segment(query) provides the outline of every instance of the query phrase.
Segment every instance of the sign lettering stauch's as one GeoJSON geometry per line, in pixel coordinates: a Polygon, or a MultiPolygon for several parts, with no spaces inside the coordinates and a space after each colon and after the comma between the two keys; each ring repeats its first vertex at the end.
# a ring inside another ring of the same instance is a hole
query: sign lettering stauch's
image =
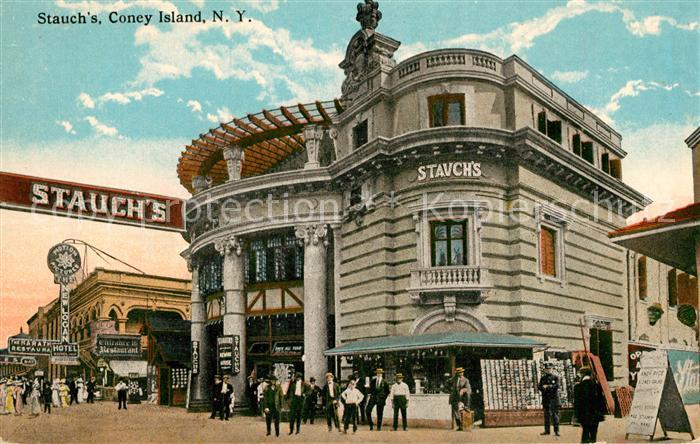
{"type": "Polygon", "coordinates": [[[192,364],[191,362],[192,370],[192,375],[196,375],[199,374],[199,341],[192,341],[191,344],[191,348],[192,348],[191,352],[192,364]]]}

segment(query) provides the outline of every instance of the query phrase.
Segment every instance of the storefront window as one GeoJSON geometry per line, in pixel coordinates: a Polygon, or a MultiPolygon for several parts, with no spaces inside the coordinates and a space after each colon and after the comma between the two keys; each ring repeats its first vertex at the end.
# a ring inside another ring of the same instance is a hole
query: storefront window
{"type": "Polygon", "coordinates": [[[452,266],[465,265],[466,239],[466,221],[443,221],[431,223],[432,262],[432,266],[436,267],[443,266],[452,266]]]}
{"type": "Polygon", "coordinates": [[[273,235],[269,237],[251,240],[249,251],[245,262],[247,283],[281,282],[303,279],[303,247],[299,245],[294,234],[273,235]]]}
{"type": "Polygon", "coordinates": [[[200,266],[199,271],[199,284],[200,294],[204,297],[219,292],[223,291],[223,284],[222,280],[223,268],[223,259],[221,255],[216,254],[207,257],[200,266]]]}

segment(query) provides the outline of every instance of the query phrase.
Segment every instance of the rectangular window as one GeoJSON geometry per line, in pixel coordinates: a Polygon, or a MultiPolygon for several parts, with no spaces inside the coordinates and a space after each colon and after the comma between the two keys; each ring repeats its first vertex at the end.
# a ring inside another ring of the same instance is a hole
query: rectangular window
{"type": "Polygon", "coordinates": [[[546,135],[553,140],[558,141],[556,142],[561,143],[562,139],[562,125],[560,120],[548,120],[546,111],[541,111],[538,115],[537,123],[539,132],[546,135]]]}
{"type": "Polygon", "coordinates": [[[639,298],[644,301],[647,297],[647,258],[644,256],[638,258],[637,263],[637,274],[638,286],[639,298]]]}
{"type": "Polygon", "coordinates": [[[540,270],[541,274],[554,277],[557,277],[557,267],[556,263],[557,257],[556,245],[557,237],[557,233],[554,229],[546,227],[541,227],[540,234],[540,270]]]}
{"type": "Polygon", "coordinates": [[[465,125],[464,101],[465,102],[464,94],[445,94],[443,95],[432,96],[428,98],[428,102],[430,113],[430,127],[439,127],[446,126],[465,125]]]}
{"type": "Polygon", "coordinates": [[[359,148],[368,142],[368,123],[366,119],[360,123],[353,128],[353,144],[355,149],[359,148]]]}
{"type": "Polygon", "coordinates": [[[245,263],[247,283],[282,282],[303,279],[303,247],[298,244],[294,234],[282,234],[263,239],[254,239],[250,241],[245,263]]]}
{"type": "Polygon", "coordinates": [[[431,223],[432,267],[466,265],[467,237],[466,233],[467,221],[451,221],[435,222],[431,223]]]}
{"type": "Polygon", "coordinates": [[[538,114],[538,131],[543,134],[547,135],[547,124],[546,113],[547,112],[543,111],[539,113],[538,114]]]}
{"type": "Polygon", "coordinates": [[[678,303],[678,285],[676,269],[673,269],[668,272],[667,276],[668,294],[668,307],[676,307],[678,303]]]}
{"type": "Polygon", "coordinates": [[[614,380],[613,346],[612,335],[612,331],[608,330],[594,329],[590,329],[590,349],[591,353],[599,357],[603,369],[607,380],[610,381],[614,380]]]}
{"type": "Polygon", "coordinates": [[[592,142],[584,142],[580,145],[582,145],[582,157],[587,161],[592,164],[595,164],[594,160],[595,158],[593,144],[592,142]]]}
{"type": "Polygon", "coordinates": [[[610,174],[610,165],[609,154],[604,152],[601,156],[601,168],[605,173],[610,174]]]}
{"type": "Polygon", "coordinates": [[[575,155],[580,156],[582,155],[581,146],[581,139],[579,134],[575,134],[572,138],[572,148],[575,155]]]}

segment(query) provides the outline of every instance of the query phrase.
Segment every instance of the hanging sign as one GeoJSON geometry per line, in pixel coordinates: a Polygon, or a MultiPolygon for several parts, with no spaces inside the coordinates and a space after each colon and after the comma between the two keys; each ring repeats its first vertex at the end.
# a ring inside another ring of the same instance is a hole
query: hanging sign
{"type": "Polygon", "coordinates": [[[8,350],[10,354],[31,355],[51,355],[51,348],[53,344],[58,343],[58,341],[46,339],[42,339],[19,337],[10,337],[8,340],[8,350]]]}
{"type": "Polygon", "coordinates": [[[669,366],[667,354],[663,349],[649,352],[643,352],[641,364],[628,421],[626,432],[626,437],[631,434],[647,436],[653,438],[656,428],[657,418],[665,435],[669,431],[688,433],[694,438],[690,423],[672,373],[669,366]]]}
{"type": "Polygon", "coordinates": [[[16,174],[0,172],[0,208],[120,224],[132,225],[156,229],[180,232],[184,231],[184,220],[183,215],[184,203],[181,199],[151,194],[41,178],[16,174]]]}
{"type": "Polygon", "coordinates": [[[217,338],[217,356],[219,372],[222,373],[229,373],[232,369],[233,354],[233,350],[234,336],[222,336],[217,338]]]}
{"type": "Polygon", "coordinates": [[[36,357],[25,356],[0,355],[0,365],[19,365],[27,367],[33,367],[37,365],[36,357]]]}
{"type": "Polygon", "coordinates": [[[62,357],[69,358],[78,359],[79,353],[79,345],[76,343],[54,343],[51,347],[51,357],[62,357]]]}
{"type": "Polygon", "coordinates": [[[191,367],[192,365],[191,375],[195,375],[199,374],[199,341],[191,341],[191,356],[192,360],[191,367]]]}
{"type": "Polygon", "coordinates": [[[138,335],[98,335],[94,352],[97,356],[113,358],[141,358],[141,337],[138,335]]]}

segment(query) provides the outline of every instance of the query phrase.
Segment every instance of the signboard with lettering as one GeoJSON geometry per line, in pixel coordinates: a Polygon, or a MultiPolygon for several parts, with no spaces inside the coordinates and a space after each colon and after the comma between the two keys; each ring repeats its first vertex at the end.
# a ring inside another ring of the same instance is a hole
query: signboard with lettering
{"type": "Polygon", "coordinates": [[[677,350],[668,350],[668,356],[675,381],[682,397],[684,404],[700,404],[700,355],[698,352],[677,350]]]}
{"type": "Polygon", "coordinates": [[[80,364],[79,359],[67,356],[50,356],[50,363],[54,365],[73,366],[79,366],[80,364]]]}
{"type": "Polygon", "coordinates": [[[687,433],[694,439],[687,414],[673,376],[669,369],[667,353],[663,350],[643,352],[639,374],[626,429],[626,437],[631,434],[654,437],[658,417],[665,436],[668,431],[687,433]]]}
{"type": "Polygon", "coordinates": [[[139,335],[98,335],[94,352],[97,356],[113,358],[141,358],[141,339],[139,335]]]}
{"type": "Polygon", "coordinates": [[[234,339],[233,346],[233,354],[232,369],[231,373],[235,375],[240,373],[241,350],[240,343],[240,335],[234,335],[233,338],[234,339]]]}
{"type": "Polygon", "coordinates": [[[59,342],[54,340],[18,337],[10,337],[8,340],[8,350],[10,354],[31,355],[50,355],[52,345],[59,342]]]}
{"type": "Polygon", "coordinates": [[[628,343],[628,363],[629,375],[628,382],[631,387],[636,387],[638,375],[641,367],[641,360],[642,352],[655,350],[654,348],[643,345],[628,343]]]}
{"type": "Polygon", "coordinates": [[[303,342],[291,341],[281,341],[273,343],[272,354],[303,354],[303,342]]]}
{"type": "Polygon", "coordinates": [[[0,173],[0,208],[106,222],[179,232],[184,231],[184,221],[183,214],[184,204],[181,199],[157,195],[69,182],[8,173],[0,173]]]}
{"type": "Polygon", "coordinates": [[[199,374],[199,341],[191,341],[191,354],[192,362],[191,364],[192,368],[192,375],[196,375],[199,374]]]}
{"type": "Polygon", "coordinates": [[[461,177],[472,178],[481,177],[482,174],[480,162],[448,162],[436,164],[422,165],[417,168],[417,179],[419,182],[427,180],[442,178],[461,177]]]}
{"type": "Polygon", "coordinates": [[[51,357],[65,357],[69,358],[78,359],[79,355],[79,345],[76,343],[54,343],[51,347],[51,357]]]}
{"type": "Polygon", "coordinates": [[[234,340],[233,336],[222,336],[217,338],[217,354],[218,368],[220,373],[228,373],[232,370],[233,352],[233,344],[234,340]]]}
{"type": "Polygon", "coordinates": [[[19,365],[27,367],[33,367],[37,365],[36,358],[29,356],[0,355],[0,365],[19,365]]]}

